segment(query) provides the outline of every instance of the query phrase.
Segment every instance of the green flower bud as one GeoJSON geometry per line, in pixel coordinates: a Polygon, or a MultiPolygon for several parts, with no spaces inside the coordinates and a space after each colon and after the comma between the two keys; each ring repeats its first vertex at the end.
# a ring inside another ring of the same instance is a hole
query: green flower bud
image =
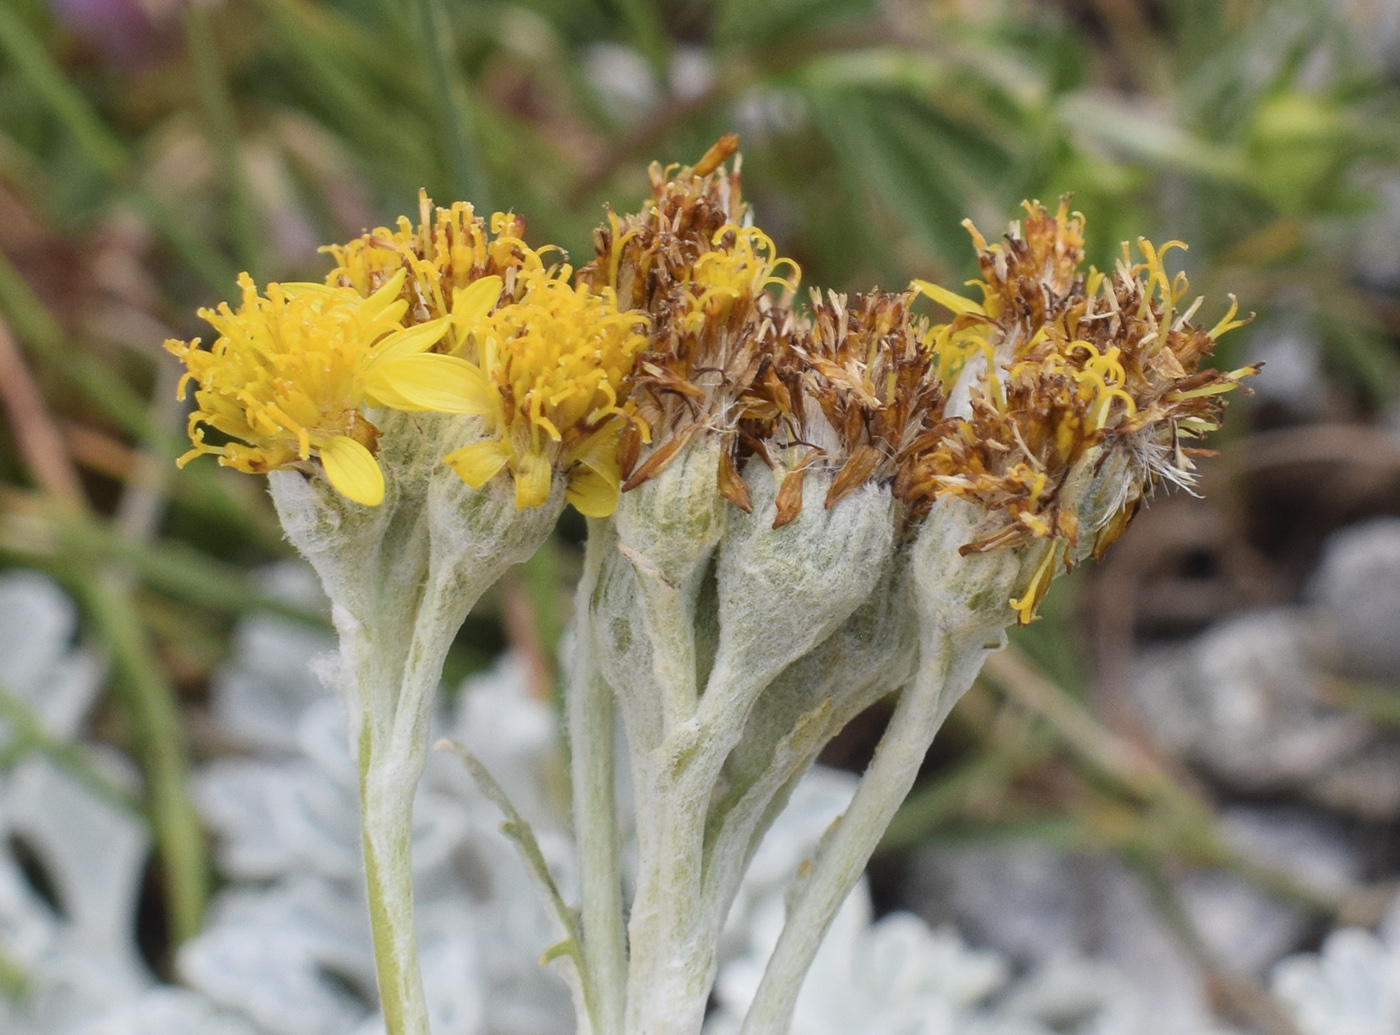
{"type": "Polygon", "coordinates": [[[782,474],[751,461],[746,474],[755,506],[752,514],[734,513],[720,546],[716,574],[718,593],[719,642],[710,684],[722,687],[746,687],[746,693],[756,694],[782,670],[827,638],[870,595],[883,576],[894,548],[896,508],[889,490],[868,482],[827,510],[823,502],[830,488],[830,478],[819,472],[809,472],[803,483],[804,506],[788,524],[773,529],[782,474]]]}

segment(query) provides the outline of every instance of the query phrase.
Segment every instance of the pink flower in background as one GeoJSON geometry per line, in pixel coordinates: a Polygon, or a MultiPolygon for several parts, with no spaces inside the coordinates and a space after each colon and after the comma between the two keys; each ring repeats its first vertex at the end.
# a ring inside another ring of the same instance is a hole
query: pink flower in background
{"type": "Polygon", "coordinates": [[[169,20],[181,4],[181,0],[49,0],[49,6],[58,20],[78,36],[104,59],[118,64],[136,64],[148,59],[168,34],[169,20]]]}

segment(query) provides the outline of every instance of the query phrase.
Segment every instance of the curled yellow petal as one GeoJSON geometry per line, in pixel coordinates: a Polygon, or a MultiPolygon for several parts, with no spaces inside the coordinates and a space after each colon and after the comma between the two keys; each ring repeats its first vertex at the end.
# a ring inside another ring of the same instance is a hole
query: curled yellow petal
{"type": "Polygon", "coordinates": [[[336,435],[320,445],[320,455],[328,480],[340,493],[355,502],[368,506],[376,506],[382,502],[385,489],[383,475],[376,460],[365,446],[345,435],[336,435]]]}
{"type": "Polygon", "coordinates": [[[983,315],[984,311],[983,307],[977,303],[941,286],[925,280],[914,280],[913,285],[918,291],[957,314],[972,313],[983,315]]]}
{"type": "Polygon", "coordinates": [[[444,461],[466,484],[475,489],[481,488],[505,466],[509,458],[509,449],[504,443],[498,440],[471,443],[456,450],[444,457],[444,461]]]}
{"type": "MultiPolygon", "coordinates": [[[[368,312],[376,314],[386,312],[394,305],[403,301],[399,298],[406,276],[406,270],[399,269],[377,290],[366,299],[364,305],[368,312]]],[[[404,311],[407,303],[402,303],[404,311]]]]}
{"type": "Polygon", "coordinates": [[[548,500],[552,486],[553,468],[548,459],[540,453],[530,452],[519,458],[515,473],[516,505],[517,509],[540,506],[548,500]]]}
{"type": "Polygon", "coordinates": [[[581,465],[570,474],[566,492],[567,501],[584,516],[600,518],[611,516],[616,508],[619,496],[619,482],[590,467],[581,465]]]}
{"type": "Polygon", "coordinates": [[[440,340],[446,331],[448,322],[446,317],[392,332],[374,345],[374,364],[389,363],[410,356],[425,352],[440,340]]]}
{"type": "Polygon", "coordinates": [[[280,286],[283,294],[287,299],[292,299],[304,294],[311,293],[326,295],[331,294],[335,289],[328,285],[312,282],[282,282],[280,286]]]}
{"type": "Polygon", "coordinates": [[[500,276],[488,276],[476,281],[467,287],[453,289],[452,317],[454,321],[475,321],[485,317],[496,303],[503,289],[504,283],[500,276]]]}
{"type": "Polygon", "coordinates": [[[474,366],[459,358],[438,354],[419,354],[396,360],[376,368],[366,383],[366,390],[369,395],[397,409],[480,415],[492,413],[494,403],[488,391],[489,386],[483,374],[474,366]]]}

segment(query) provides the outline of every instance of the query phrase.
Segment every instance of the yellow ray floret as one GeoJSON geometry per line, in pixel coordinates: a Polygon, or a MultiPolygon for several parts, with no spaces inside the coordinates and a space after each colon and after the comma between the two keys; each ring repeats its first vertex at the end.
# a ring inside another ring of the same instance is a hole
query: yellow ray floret
{"type": "Polygon", "coordinates": [[[331,288],[315,284],[269,284],[263,296],[246,273],[239,278],[243,300],[236,311],[226,303],[199,313],[219,334],[207,350],[199,342],[166,341],[166,347],[184,361],[188,369],[179,386],[182,397],[190,381],[196,384],[196,408],[188,420],[193,448],[179,459],[182,464],[205,452],[218,455],[222,464],[250,473],[261,473],[295,463],[319,459],[331,484],[351,501],[376,506],[384,496],[384,478],[374,454],[379,431],[366,415],[364,407],[426,408],[404,393],[422,383],[442,388],[461,384],[461,372],[449,357],[428,352],[449,330],[446,317],[406,328],[401,325],[406,305],[399,297],[405,275],[400,271],[366,299],[352,288],[331,288]],[[205,442],[208,427],[230,439],[222,445],[205,442]]]}
{"type": "MultiPolygon", "coordinates": [[[[478,489],[506,468],[514,477],[516,507],[539,506],[548,500],[556,470],[567,477],[569,502],[588,516],[606,516],[615,508],[618,490],[617,438],[630,415],[624,405],[625,382],[645,341],[640,332],[647,322],[640,314],[619,312],[610,290],[598,295],[568,283],[572,272],[567,266],[552,270],[527,270],[520,272],[521,300],[479,318],[466,312],[460,355],[442,356],[459,370],[452,399],[435,392],[434,409],[481,416],[489,435],[450,454],[444,459],[468,485],[478,489]]],[[[473,302],[466,291],[458,291],[452,319],[473,302]]],[[[406,392],[411,401],[426,401],[415,387],[406,392]]]]}

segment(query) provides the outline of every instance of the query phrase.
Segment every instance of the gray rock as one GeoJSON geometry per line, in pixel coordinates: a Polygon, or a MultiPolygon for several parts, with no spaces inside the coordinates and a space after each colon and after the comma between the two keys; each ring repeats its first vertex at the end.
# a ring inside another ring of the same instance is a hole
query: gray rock
{"type": "Polygon", "coordinates": [[[1339,529],[1326,539],[1307,594],[1311,604],[1310,621],[1317,623],[1311,641],[1323,665],[1341,675],[1387,683],[1400,689],[1400,562],[1400,517],[1384,517],[1339,529]]]}

